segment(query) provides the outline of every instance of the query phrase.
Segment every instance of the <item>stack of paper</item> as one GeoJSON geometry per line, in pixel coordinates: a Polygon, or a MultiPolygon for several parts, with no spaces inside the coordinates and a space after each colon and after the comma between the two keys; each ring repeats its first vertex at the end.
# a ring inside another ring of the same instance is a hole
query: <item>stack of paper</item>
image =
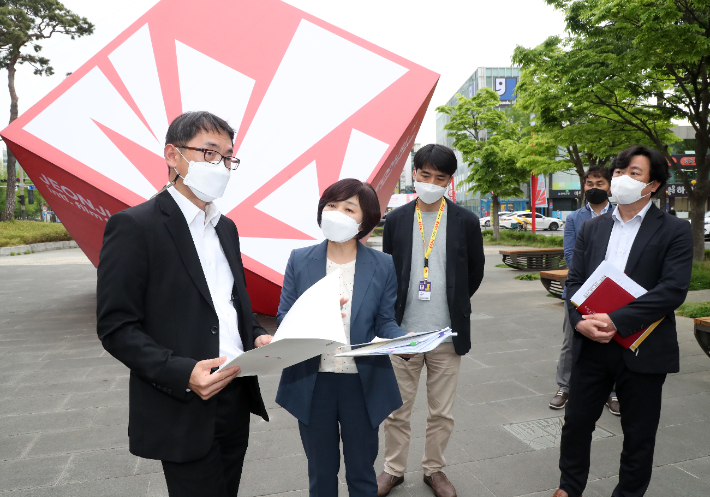
{"type": "Polygon", "coordinates": [[[347,343],[340,308],[340,291],[339,282],[340,270],[336,270],[313,285],[298,298],[282,321],[271,343],[241,354],[224,364],[220,369],[240,366],[242,376],[277,374],[285,368],[330,351],[335,352],[337,348],[347,343]]]}
{"type": "Polygon", "coordinates": [[[449,327],[441,330],[409,334],[403,337],[387,340],[388,339],[375,338],[370,344],[352,345],[355,349],[337,354],[336,357],[350,357],[374,355],[380,355],[399,354],[397,355],[424,353],[433,350],[445,341],[451,337],[456,335],[449,327]]]}
{"type": "MultiPolygon", "coordinates": [[[[603,313],[610,313],[632,302],[646,293],[647,291],[607,261],[603,261],[575,294],[570,299],[580,313],[584,315],[603,313]]],[[[639,346],[664,318],[662,318],[646,328],[625,338],[616,333],[612,338],[625,348],[636,351],[639,346]]]]}

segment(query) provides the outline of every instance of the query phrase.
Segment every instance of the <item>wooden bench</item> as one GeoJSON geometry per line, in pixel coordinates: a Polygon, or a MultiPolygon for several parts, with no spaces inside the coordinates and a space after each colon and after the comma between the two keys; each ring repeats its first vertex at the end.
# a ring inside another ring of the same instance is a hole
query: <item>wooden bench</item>
{"type": "Polygon", "coordinates": [[[568,269],[561,270],[541,271],[540,274],[542,284],[549,293],[554,296],[561,299],[568,274],[568,269]]]}
{"type": "Polygon", "coordinates": [[[504,250],[499,251],[503,258],[503,263],[515,269],[528,270],[555,270],[565,268],[566,264],[564,257],[564,248],[546,248],[542,249],[530,248],[520,248],[522,249],[504,250]]]}
{"type": "Polygon", "coordinates": [[[699,318],[694,318],[694,330],[696,339],[702,350],[710,357],[710,317],[703,317],[699,318]]]}

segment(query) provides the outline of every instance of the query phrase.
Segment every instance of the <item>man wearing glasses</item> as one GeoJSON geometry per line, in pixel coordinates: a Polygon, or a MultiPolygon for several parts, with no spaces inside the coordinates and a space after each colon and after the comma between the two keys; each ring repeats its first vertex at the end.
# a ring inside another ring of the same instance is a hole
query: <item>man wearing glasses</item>
{"type": "Polygon", "coordinates": [[[268,420],[256,377],[239,377],[240,368],[216,369],[241,353],[269,343],[272,339],[256,320],[248,296],[235,223],[220,213],[213,201],[223,195],[232,172],[240,163],[232,156],[234,132],[224,120],[207,112],[190,112],[177,117],[168,128],[164,153],[171,182],[150,200],[112,216],[106,225],[98,270],[97,295],[97,332],[105,349],[130,369],[129,436],[131,453],[144,458],[161,460],[170,496],[175,497],[236,497],[249,435],[250,411],[268,420]]]}

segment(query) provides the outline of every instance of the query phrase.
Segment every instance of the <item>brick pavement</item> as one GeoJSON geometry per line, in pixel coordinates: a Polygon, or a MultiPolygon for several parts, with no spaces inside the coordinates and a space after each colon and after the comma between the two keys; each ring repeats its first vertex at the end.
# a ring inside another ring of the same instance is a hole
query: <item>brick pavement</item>
{"type": "MultiPolygon", "coordinates": [[[[77,249],[2,259],[0,266],[0,441],[0,497],[71,496],[167,496],[159,463],[134,457],[127,452],[127,369],[104,352],[95,334],[95,270],[77,249]]],[[[445,469],[461,497],[550,497],[559,479],[557,437],[560,413],[546,407],[555,387],[555,366],[561,340],[562,303],[546,296],[540,283],[513,280],[516,271],[494,267],[501,262],[494,247],[489,247],[485,281],[473,301],[472,351],[464,358],[455,409],[456,427],[446,454],[449,466],[445,469]]],[[[679,318],[682,373],[668,377],[656,452],[654,476],[647,496],[710,496],[710,359],[703,355],[692,335],[692,320],[679,318]]],[[[240,496],[307,496],[306,463],[295,420],[273,402],[279,376],[261,377],[262,390],[273,421],[269,424],[253,417],[251,438],[240,496]]],[[[591,479],[585,497],[609,496],[615,484],[622,441],[619,420],[605,411],[600,418],[592,453],[591,479]]],[[[421,460],[427,409],[423,387],[415,405],[409,472],[404,483],[390,494],[394,497],[429,496],[432,492],[422,483],[421,460]]],[[[340,495],[348,495],[343,482],[340,495]]],[[[376,469],[383,469],[380,457],[376,469]]]]}

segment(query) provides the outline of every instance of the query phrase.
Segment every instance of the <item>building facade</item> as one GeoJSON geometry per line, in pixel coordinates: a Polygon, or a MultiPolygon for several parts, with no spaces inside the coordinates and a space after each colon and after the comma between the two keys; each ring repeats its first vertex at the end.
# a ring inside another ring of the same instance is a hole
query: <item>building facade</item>
{"type": "MultiPolygon", "coordinates": [[[[482,88],[489,88],[497,92],[501,101],[499,108],[503,109],[513,104],[515,100],[515,93],[520,71],[518,67],[478,67],[446,104],[454,107],[458,102],[456,95],[460,94],[469,98],[473,96],[482,88]]],[[[453,138],[447,137],[448,131],[443,129],[450,120],[447,114],[437,113],[436,120],[436,142],[453,149],[458,159],[458,168],[454,176],[454,180],[456,195],[456,203],[461,205],[481,216],[490,215],[490,194],[471,193],[467,192],[468,186],[464,186],[463,182],[469,176],[469,165],[463,162],[461,155],[453,146],[453,138]]],[[[524,210],[530,207],[526,197],[500,200],[502,210],[524,210]]],[[[524,195],[528,195],[529,185],[521,185],[524,195]]]]}

